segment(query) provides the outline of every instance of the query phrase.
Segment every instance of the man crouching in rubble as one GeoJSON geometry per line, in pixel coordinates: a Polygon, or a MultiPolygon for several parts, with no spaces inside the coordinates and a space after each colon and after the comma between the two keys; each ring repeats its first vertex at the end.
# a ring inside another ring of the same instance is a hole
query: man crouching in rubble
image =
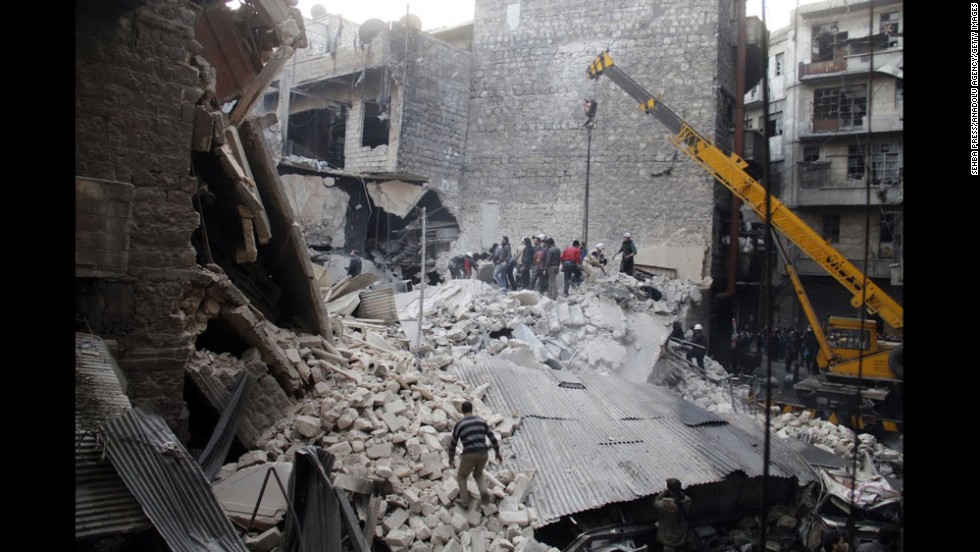
{"type": "Polygon", "coordinates": [[[699,541],[694,533],[694,528],[690,526],[688,516],[693,503],[692,499],[683,492],[681,482],[674,478],[668,478],[666,482],[667,488],[658,495],[654,502],[654,508],[658,512],[659,520],[657,527],[657,541],[663,545],[664,552],[673,552],[683,550],[695,551],[700,550],[699,541]]]}

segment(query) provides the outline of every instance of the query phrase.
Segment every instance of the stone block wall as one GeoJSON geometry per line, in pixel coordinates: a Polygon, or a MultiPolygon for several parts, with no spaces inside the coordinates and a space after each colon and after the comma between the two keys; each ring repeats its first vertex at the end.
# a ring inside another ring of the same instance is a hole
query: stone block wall
{"type": "Polygon", "coordinates": [[[731,40],[729,3],[718,0],[664,0],[640,3],[629,0],[607,0],[598,9],[595,3],[583,1],[508,2],[503,0],[477,0],[475,13],[473,67],[465,166],[461,187],[462,209],[460,246],[464,249],[480,249],[482,203],[488,200],[500,201],[498,233],[516,237],[541,232],[554,236],[561,246],[582,235],[588,142],[582,103],[589,96],[600,102],[591,144],[589,242],[618,246],[623,231],[631,231],[638,246],[704,247],[710,258],[716,223],[714,179],[665,140],[669,133],[659,122],[641,112],[637,103],[607,78],[589,81],[585,69],[598,53],[607,48],[617,64],[651,93],[662,97],[681,117],[711,138],[720,125],[719,87],[734,89],[732,63],[733,49],[718,46],[731,40]]]}
{"type": "Polygon", "coordinates": [[[198,216],[191,204],[197,181],[189,176],[191,135],[195,103],[202,95],[198,72],[187,60],[201,50],[192,31],[199,11],[193,3],[179,0],[163,0],[155,2],[106,2],[76,5],[75,45],[76,57],[76,176],[133,184],[128,273],[109,279],[78,278],[76,282],[76,318],[86,320],[94,333],[119,341],[119,361],[130,382],[129,395],[134,405],[150,407],[174,424],[182,408],[183,366],[195,339],[186,331],[180,318],[174,315],[175,304],[198,273],[190,235],[198,225],[198,216]]]}

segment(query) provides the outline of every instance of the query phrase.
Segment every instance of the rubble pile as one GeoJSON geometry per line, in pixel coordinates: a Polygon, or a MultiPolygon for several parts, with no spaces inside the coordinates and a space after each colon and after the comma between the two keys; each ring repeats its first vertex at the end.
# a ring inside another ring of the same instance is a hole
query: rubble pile
{"type": "MultiPolygon", "coordinates": [[[[855,432],[847,427],[814,417],[808,411],[781,413],[776,408],[771,419],[774,435],[784,439],[795,438],[813,445],[839,457],[851,459],[857,445],[859,457],[863,459],[866,452],[881,475],[892,475],[903,462],[903,453],[878,442],[872,434],[859,434],[855,446],[855,432]]],[[[676,367],[663,381],[675,394],[711,412],[751,416],[761,423],[766,420],[760,408],[749,406],[751,390],[747,384],[727,385],[728,374],[721,365],[709,357],[705,357],[705,378],[689,370],[676,367]]]]}
{"type": "MultiPolygon", "coordinates": [[[[510,360],[533,368],[545,364],[551,367],[616,375],[632,381],[646,382],[674,319],[684,316],[700,299],[701,292],[698,283],[658,277],[644,283],[622,274],[615,274],[573,290],[567,298],[560,296],[556,301],[531,290],[503,293],[481,281],[473,279],[453,280],[437,287],[425,296],[423,328],[429,348],[422,352],[436,355],[449,350],[453,360],[483,352],[513,356],[510,360]],[[661,300],[655,301],[640,289],[643,284],[662,291],[661,300]],[[527,349],[531,354],[515,353],[510,349],[527,349]]],[[[418,316],[418,292],[399,295],[396,299],[401,320],[416,320],[418,316]]]]}
{"type": "MultiPolygon", "coordinates": [[[[534,510],[523,505],[534,473],[516,473],[502,469],[493,474],[493,463],[485,473],[494,502],[479,509],[453,503],[459,495],[454,469],[449,468],[448,449],[453,423],[462,417],[459,410],[464,399],[473,402],[475,413],[487,420],[494,432],[501,437],[501,454],[508,458],[508,438],[521,421],[517,418],[491,411],[481,400],[487,385],[474,388],[437,368],[441,361],[426,360],[418,371],[414,357],[373,329],[374,325],[345,319],[343,335],[335,335],[335,345],[318,336],[297,335],[280,328],[277,341],[298,372],[303,384],[301,395],[280,419],[264,430],[256,440],[256,449],[235,463],[222,467],[218,481],[258,462],[293,462],[296,450],[306,445],[318,445],[334,455],[333,486],[356,493],[382,495],[383,501],[373,532],[394,550],[461,550],[465,548],[493,550],[547,550],[533,539],[534,510]]],[[[225,355],[199,352],[216,363],[225,362],[225,355]]],[[[480,496],[474,482],[470,480],[470,496],[480,496]]]]}

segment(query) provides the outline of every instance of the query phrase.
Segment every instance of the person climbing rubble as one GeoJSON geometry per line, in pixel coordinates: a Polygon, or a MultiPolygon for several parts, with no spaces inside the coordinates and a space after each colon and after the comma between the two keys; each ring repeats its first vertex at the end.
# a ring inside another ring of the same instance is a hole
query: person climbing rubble
{"type": "Polygon", "coordinates": [[[631,235],[628,231],[623,234],[623,241],[619,251],[613,255],[613,261],[617,256],[622,255],[620,267],[620,272],[633,276],[634,274],[634,258],[638,251],[636,246],[632,240],[631,235]]]}
{"type": "Polygon", "coordinates": [[[577,240],[573,240],[572,244],[563,250],[560,256],[564,278],[564,285],[563,296],[568,297],[569,291],[569,287],[576,278],[581,275],[581,251],[579,248],[580,242],[577,240]]]}
{"type": "Polygon", "coordinates": [[[688,361],[695,359],[699,367],[703,370],[704,368],[704,357],[706,353],[707,340],[704,334],[701,324],[696,324],[693,328],[693,335],[691,338],[691,343],[686,357],[688,361]]]}
{"type": "Polygon", "coordinates": [[[596,271],[600,271],[605,275],[605,267],[608,262],[604,254],[604,245],[600,242],[585,258],[583,265],[587,283],[594,283],[596,271]]]}
{"type": "Polygon", "coordinates": [[[351,255],[349,264],[346,269],[348,276],[354,277],[360,274],[362,270],[362,260],[358,255],[358,251],[355,249],[350,251],[350,255],[351,255]]]}
{"type": "Polygon", "coordinates": [[[470,499],[467,484],[468,477],[472,474],[475,480],[481,496],[482,504],[490,504],[491,496],[485,482],[483,472],[489,458],[487,441],[489,441],[495,453],[497,463],[501,461],[501,457],[498,442],[486,421],[473,414],[473,404],[469,401],[463,401],[460,410],[464,417],[453,427],[449,452],[449,466],[454,469],[457,444],[462,441],[463,450],[457,475],[457,482],[460,494],[457,500],[460,505],[469,508],[470,499]]]}

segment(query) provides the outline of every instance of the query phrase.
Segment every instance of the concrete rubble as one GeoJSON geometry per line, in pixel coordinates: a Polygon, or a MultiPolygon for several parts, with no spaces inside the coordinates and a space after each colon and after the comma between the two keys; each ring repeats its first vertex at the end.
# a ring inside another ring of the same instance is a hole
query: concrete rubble
{"type": "MultiPolygon", "coordinates": [[[[617,274],[596,281],[554,301],[533,291],[503,293],[479,280],[455,280],[425,290],[422,347],[405,338],[400,325],[343,317],[334,319],[332,341],[268,325],[265,349],[273,343],[279,352],[261,351],[261,357],[279,359],[278,378],[265,377],[281,385],[277,420],[251,421],[253,450],[222,469],[218,480],[265,463],[292,462],[297,448],[312,443],[335,455],[333,485],[353,494],[362,520],[394,550],[543,550],[548,547],[533,540],[536,512],[524,504],[534,473],[514,473],[495,464],[487,466],[488,484],[495,500],[489,505],[465,508],[453,503],[459,493],[446,449],[463,400],[470,400],[500,437],[503,456],[508,457],[510,435],[520,427],[520,420],[491,410],[481,401],[487,386],[473,387],[442,370],[452,362],[467,357],[493,355],[537,369],[563,368],[616,375],[632,381],[659,383],[709,411],[728,416],[748,416],[762,424],[763,413],[747,411],[748,385],[728,385],[725,368],[707,356],[703,375],[684,369],[653,370],[667,350],[667,336],[674,320],[686,320],[699,305],[701,284],[658,276],[646,283],[663,292],[660,301],[650,299],[632,278],[617,274]],[[368,496],[379,499],[376,515],[365,506],[368,496]],[[284,379],[281,374],[286,367],[292,378],[284,379]]],[[[834,454],[849,458],[856,441],[849,429],[804,414],[773,415],[773,430],[778,437],[801,439],[834,454]]],[[[190,364],[189,373],[212,372],[227,383],[237,370],[258,368],[228,355],[199,351],[190,364]]],[[[888,475],[891,463],[901,463],[901,454],[878,443],[869,435],[860,435],[858,447],[875,463],[878,475],[888,475]]],[[[395,295],[401,323],[418,320],[419,292],[395,295]]],[[[253,532],[249,537],[257,550],[279,535],[253,532]]],[[[253,347],[242,356],[255,360],[260,353],[253,347]]],[[[470,494],[479,496],[471,480],[470,494]]]]}
{"type": "MultiPolygon", "coordinates": [[[[486,471],[493,503],[465,508],[453,503],[459,492],[446,450],[462,401],[470,400],[500,438],[503,457],[508,457],[508,439],[520,426],[520,419],[491,411],[481,400],[488,386],[473,387],[442,370],[460,357],[490,354],[542,369],[557,367],[617,374],[645,381],[677,312],[689,310],[701,292],[697,284],[661,281],[652,284],[667,291],[660,302],[648,299],[633,279],[615,274],[555,302],[532,291],[502,294],[479,280],[458,280],[426,290],[423,346],[413,355],[399,327],[348,317],[334,319],[332,342],[320,336],[301,334],[258,321],[265,339],[237,359],[231,355],[198,350],[187,367],[195,382],[211,376],[226,386],[239,370],[251,370],[283,388],[260,393],[253,400],[266,401],[279,419],[263,418],[247,408],[240,433],[254,449],[221,469],[215,485],[239,472],[293,461],[296,449],[309,444],[319,445],[336,457],[332,484],[362,498],[378,494],[382,499],[373,532],[394,550],[477,549],[489,551],[548,549],[532,537],[538,516],[524,502],[531,488],[533,473],[515,473],[491,463],[486,471]],[[277,361],[270,373],[259,373],[263,358],[277,361]]],[[[400,318],[417,318],[418,292],[396,295],[400,318]]],[[[258,550],[279,537],[262,524],[247,539],[258,550]]],[[[470,481],[470,495],[479,496],[474,483],[470,481]]],[[[198,383],[207,389],[221,385],[198,383]]],[[[225,299],[219,309],[229,309],[225,299]]]]}

